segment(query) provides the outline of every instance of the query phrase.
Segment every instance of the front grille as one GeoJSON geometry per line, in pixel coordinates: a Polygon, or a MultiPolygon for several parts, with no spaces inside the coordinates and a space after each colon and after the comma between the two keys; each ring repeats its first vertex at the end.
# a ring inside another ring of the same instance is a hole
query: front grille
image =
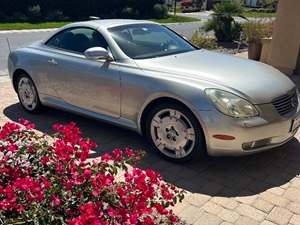
{"type": "Polygon", "coordinates": [[[297,108],[299,103],[298,102],[297,92],[295,90],[289,94],[282,96],[274,100],[272,103],[280,115],[283,116],[290,113],[291,112],[295,111],[297,108]]]}

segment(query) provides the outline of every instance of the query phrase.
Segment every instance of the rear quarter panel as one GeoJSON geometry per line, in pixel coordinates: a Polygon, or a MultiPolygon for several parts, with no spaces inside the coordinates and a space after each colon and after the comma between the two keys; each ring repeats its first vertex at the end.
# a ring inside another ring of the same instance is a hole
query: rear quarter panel
{"type": "Polygon", "coordinates": [[[48,69],[49,69],[47,61],[49,59],[47,51],[43,51],[43,50],[40,46],[36,47],[31,45],[30,47],[22,48],[15,51],[10,54],[9,59],[9,73],[11,78],[14,79],[14,75],[16,70],[21,69],[23,70],[31,77],[35,84],[38,91],[41,96],[46,95],[50,95],[55,96],[56,94],[51,87],[48,81],[48,69]]]}

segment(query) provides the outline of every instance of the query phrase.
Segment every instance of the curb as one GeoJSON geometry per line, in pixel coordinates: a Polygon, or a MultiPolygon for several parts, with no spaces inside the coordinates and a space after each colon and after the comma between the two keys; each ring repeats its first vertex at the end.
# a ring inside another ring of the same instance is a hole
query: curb
{"type": "Polygon", "coordinates": [[[32,29],[16,30],[4,30],[0,31],[0,34],[4,34],[17,33],[24,33],[39,32],[49,32],[54,31],[59,28],[49,28],[47,29],[32,29]]]}

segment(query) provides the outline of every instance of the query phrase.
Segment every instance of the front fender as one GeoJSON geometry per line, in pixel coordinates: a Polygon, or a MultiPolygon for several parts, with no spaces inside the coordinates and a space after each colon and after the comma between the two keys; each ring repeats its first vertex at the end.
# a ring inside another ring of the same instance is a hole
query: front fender
{"type": "Polygon", "coordinates": [[[147,107],[157,100],[161,99],[162,98],[167,98],[175,100],[181,103],[191,110],[192,112],[198,120],[204,131],[205,129],[205,124],[202,120],[201,115],[201,111],[209,111],[212,109],[209,107],[205,107],[206,103],[204,104],[200,102],[192,102],[187,99],[185,99],[178,95],[169,93],[170,92],[157,92],[159,93],[154,93],[147,98],[141,107],[140,112],[139,110],[137,121],[138,129],[139,133],[142,133],[142,126],[141,128],[142,120],[142,116],[147,107]]]}

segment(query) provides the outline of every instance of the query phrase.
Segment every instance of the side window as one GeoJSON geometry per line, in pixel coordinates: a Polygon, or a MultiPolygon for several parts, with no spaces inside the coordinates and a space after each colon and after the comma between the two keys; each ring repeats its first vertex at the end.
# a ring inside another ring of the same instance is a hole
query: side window
{"type": "Polygon", "coordinates": [[[108,45],[106,41],[102,35],[97,31],[90,28],[75,28],[71,29],[68,29],[61,32],[56,35],[49,40],[46,44],[46,45],[66,50],[75,52],[82,53],[89,48],[94,47],[102,47],[106,49],[108,48],[108,45]]]}

